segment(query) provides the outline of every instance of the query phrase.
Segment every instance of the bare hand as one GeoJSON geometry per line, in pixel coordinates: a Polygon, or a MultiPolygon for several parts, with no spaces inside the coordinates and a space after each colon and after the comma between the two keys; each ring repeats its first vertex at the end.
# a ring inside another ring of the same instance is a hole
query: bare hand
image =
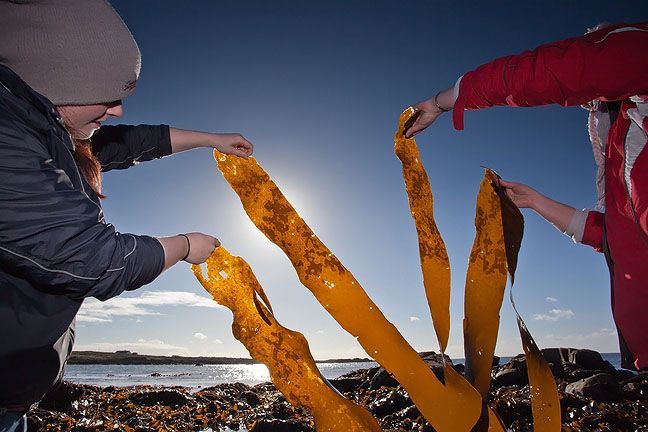
{"type": "Polygon", "coordinates": [[[516,206],[520,208],[533,208],[539,195],[539,193],[532,188],[524,184],[505,181],[500,179],[499,184],[505,189],[506,193],[516,206]]]}
{"type": "Polygon", "coordinates": [[[405,136],[409,138],[421,131],[425,129],[433,123],[443,112],[437,108],[434,102],[434,98],[432,98],[413,105],[415,112],[421,112],[414,124],[405,132],[405,136]]]}
{"type": "Polygon", "coordinates": [[[186,261],[192,264],[199,264],[204,263],[214,250],[221,245],[220,241],[214,237],[204,234],[196,232],[188,233],[186,235],[189,240],[189,253],[185,261],[186,261]]]}
{"type": "Polygon", "coordinates": [[[253,145],[239,133],[213,133],[212,147],[216,149],[222,153],[235,155],[247,159],[253,152],[253,145]]]}

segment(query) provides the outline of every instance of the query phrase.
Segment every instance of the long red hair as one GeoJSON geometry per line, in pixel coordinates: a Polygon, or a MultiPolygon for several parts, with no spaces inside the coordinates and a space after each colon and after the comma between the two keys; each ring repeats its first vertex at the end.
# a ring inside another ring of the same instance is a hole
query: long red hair
{"type": "Polygon", "coordinates": [[[93,153],[91,141],[88,139],[83,140],[83,139],[72,138],[75,145],[75,149],[73,155],[76,163],[81,173],[94,191],[101,200],[107,197],[102,194],[102,183],[101,166],[99,161],[93,153]]]}

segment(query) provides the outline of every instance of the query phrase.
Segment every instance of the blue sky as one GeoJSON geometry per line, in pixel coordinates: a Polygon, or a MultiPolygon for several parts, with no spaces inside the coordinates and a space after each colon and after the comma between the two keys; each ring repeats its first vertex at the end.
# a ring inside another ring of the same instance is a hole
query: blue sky
{"type": "MultiPolygon", "coordinates": [[[[648,19],[647,8],[638,1],[542,2],[442,2],[312,2],[112,1],[134,35],[142,52],[142,72],[135,95],[125,101],[124,124],[169,124],[180,128],[241,133],[255,144],[255,156],[318,235],[355,275],[375,302],[417,350],[438,349],[424,296],[415,229],[409,213],[399,160],[393,154],[393,135],[401,109],[453,84],[460,75],[495,57],[519,52],[549,41],[575,36],[599,22],[630,22],[648,19]]],[[[451,257],[452,277],[450,356],[462,357],[463,289],[467,262],[474,235],[474,205],[484,164],[498,171],[505,179],[524,182],[557,199],[580,208],[595,205],[594,164],[586,129],[586,113],[581,109],[552,106],[529,109],[497,108],[466,113],[466,131],[455,132],[447,115],[417,138],[435,197],[435,216],[451,257]]],[[[251,225],[237,198],[216,168],[210,150],[200,149],[104,175],[106,218],[121,231],[159,236],[199,230],[217,236],[231,252],[247,259],[269,297],[280,323],[305,334],[316,358],[365,356],[358,343],[341,329],[299,282],[287,258],[251,225]]],[[[617,350],[609,303],[608,276],[603,257],[585,246],[576,245],[531,211],[525,210],[526,228],[516,279],[515,295],[518,307],[539,345],[587,347],[608,352],[617,350]]],[[[79,317],[76,349],[130,349],[141,353],[246,356],[246,350],[231,336],[231,313],[214,305],[185,264],[181,263],[147,286],[104,303],[88,299],[79,317]]],[[[497,354],[508,355],[522,352],[511,305],[503,303],[497,354]]]]}

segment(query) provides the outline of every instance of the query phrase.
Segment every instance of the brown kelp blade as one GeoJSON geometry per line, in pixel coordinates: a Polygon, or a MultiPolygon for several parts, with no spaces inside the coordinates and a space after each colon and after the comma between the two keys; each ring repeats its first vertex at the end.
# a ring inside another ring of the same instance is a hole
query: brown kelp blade
{"type": "Polygon", "coordinates": [[[378,432],[382,430],[377,422],[368,411],[346,399],[336,391],[320,373],[311,354],[307,341],[302,334],[283,327],[275,319],[266,296],[248,264],[242,258],[233,256],[222,246],[215,250],[207,261],[207,274],[205,278],[200,266],[193,265],[192,270],[202,285],[213,297],[215,301],[231,310],[233,314],[233,334],[248,350],[253,358],[264,363],[268,368],[273,382],[291,404],[304,407],[313,414],[316,427],[318,431],[342,432],[353,431],[357,432],[368,431],[378,432]],[[257,295],[263,299],[258,301],[257,295]]]}
{"type": "Polygon", "coordinates": [[[524,219],[519,209],[506,193],[504,188],[500,185],[499,181],[501,178],[495,171],[485,168],[492,172],[495,177],[493,185],[495,191],[500,199],[504,238],[506,250],[507,264],[509,274],[511,278],[511,285],[513,285],[515,280],[515,271],[517,267],[518,255],[520,250],[524,229],[524,219]]]}
{"type": "Polygon", "coordinates": [[[475,223],[476,234],[469,260],[469,264],[466,279],[464,307],[464,343],[466,362],[466,378],[470,381],[485,399],[490,386],[492,363],[498,332],[500,318],[499,314],[507,281],[507,259],[502,217],[501,202],[494,185],[497,180],[495,173],[486,168],[477,199],[475,223]]]}
{"type": "Polygon", "coordinates": [[[411,215],[414,220],[418,237],[420,259],[426,296],[436,334],[442,352],[446,350],[450,329],[450,315],[449,311],[450,297],[450,266],[446,247],[435,223],[433,211],[433,196],[427,173],[420,159],[419,151],[415,139],[405,137],[404,133],[413,123],[412,119],[416,118],[416,112],[410,107],[401,114],[398,129],[394,137],[395,143],[394,150],[396,155],[402,163],[404,180],[408,197],[411,215]]]}
{"type": "MultiPolygon", "coordinates": [[[[353,276],[311,230],[254,158],[244,159],[215,152],[218,167],[239,197],[247,214],[260,231],[283,250],[293,265],[301,281],[339,324],[356,338],[365,351],[395,377],[403,386],[412,400],[431,425],[438,431],[468,431],[476,423],[481,411],[481,397],[467,381],[460,379],[442,384],[418,354],[407,342],[393,325],[389,322],[353,276]]],[[[492,430],[503,430],[498,425],[494,425],[492,430]]]]}
{"type": "Polygon", "coordinates": [[[526,360],[534,428],[534,432],[559,432],[561,428],[561,416],[560,399],[556,383],[548,364],[527,328],[516,307],[513,297],[513,289],[511,286],[510,301],[515,311],[518,325],[526,360]]]}

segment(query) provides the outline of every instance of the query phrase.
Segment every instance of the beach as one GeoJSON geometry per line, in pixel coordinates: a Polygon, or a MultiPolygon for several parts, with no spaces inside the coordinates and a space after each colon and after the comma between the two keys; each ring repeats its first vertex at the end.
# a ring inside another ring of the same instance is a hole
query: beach
{"type": "MultiPolygon", "coordinates": [[[[131,375],[131,384],[146,382],[140,385],[90,385],[71,382],[89,379],[76,365],[70,365],[66,376],[68,380],[47,400],[29,413],[30,431],[102,431],[107,430],[146,431],[161,430],[184,431],[314,431],[312,417],[300,407],[292,407],[265,377],[262,365],[229,365],[228,369],[220,365],[138,365],[140,374],[131,375]],[[189,383],[205,376],[222,382],[208,386],[202,385],[171,385],[178,382],[189,383]],[[224,382],[238,367],[242,382],[224,382]],[[151,367],[159,368],[144,377],[151,367]],[[190,375],[173,376],[174,373],[190,375]],[[195,370],[191,379],[191,367],[195,370]]],[[[648,429],[648,374],[619,369],[605,358],[615,359],[615,354],[602,354],[589,350],[552,348],[543,350],[558,384],[561,400],[563,431],[639,431],[648,429]]],[[[385,431],[433,431],[400,385],[384,370],[373,363],[321,363],[321,370],[333,386],[346,397],[366,407],[378,420],[385,431]]],[[[525,360],[522,355],[510,358],[497,359],[492,372],[493,379],[488,399],[489,403],[510,431],[530,431],[532,422],[525,360]]],[[[442,377],[442,357],[428,351],[420,354],[437,376],[442,377]]],[[[463,364],[446,358],[459,373],[463,372],[463,364]]],[[[94,371],[118,371],[120,365],[108,365],[114,369],[102,369],[95,364],[94,371]]],[[[104,380],[124,380],[128,377],[105,376],[104,380]]]]}

